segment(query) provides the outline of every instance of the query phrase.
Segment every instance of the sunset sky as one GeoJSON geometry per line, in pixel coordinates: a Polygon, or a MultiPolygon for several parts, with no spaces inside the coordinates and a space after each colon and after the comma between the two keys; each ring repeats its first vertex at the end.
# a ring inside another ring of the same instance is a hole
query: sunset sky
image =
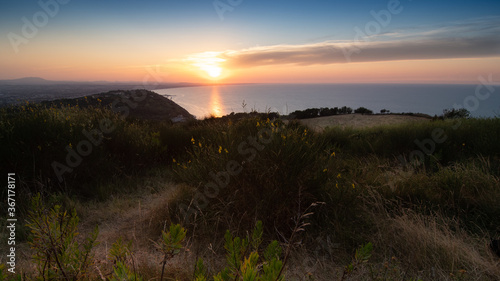
{"type": "Polygon", "coordinates": [[[142,81],[151,76],[162,82],[197,82],[306,83],[387,83],[475,83],[478,76],[492,74],[496,81],[500,80],[500,1],[449,1],[405,0],[358,1],[222,0],[179,0],[145,1],[110,0],[90,1],[74,0],[0,1],[0,79],[11,79],[33,76],[54,80],[93,81],[142,81]]]}

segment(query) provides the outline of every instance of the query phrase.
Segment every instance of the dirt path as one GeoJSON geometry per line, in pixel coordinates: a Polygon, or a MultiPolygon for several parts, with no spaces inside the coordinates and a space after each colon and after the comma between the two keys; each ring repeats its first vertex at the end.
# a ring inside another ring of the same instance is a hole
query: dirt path
{"type": "MultiPolygon", "coordinates": [[[[152,219],[158,219],[163,209],[167,208],[169,200],[177,190],[177,186],[167,183],[168,187],[158,193],[139,195],[134,195],[109,200],[90,207],[84,211],[79,228],[81,232],[84,236],[91,232],[96,225],[99,225],[99,234],[97,240],[100,243],[94,248],[95,258],[98,263],[109,263],[108,258],[109,251],[113,243],[120,238],[125,242],[132,241],[132,251],[136,262],[146,267],[156,268],[159,262],[162,258],[160,252],[155,249],[153,241],[158,241],[159,237],[152,237],[152,232],[149,224],[152,219]]],[[[105,275],[109,272],[103,273],[105,275]]]]}

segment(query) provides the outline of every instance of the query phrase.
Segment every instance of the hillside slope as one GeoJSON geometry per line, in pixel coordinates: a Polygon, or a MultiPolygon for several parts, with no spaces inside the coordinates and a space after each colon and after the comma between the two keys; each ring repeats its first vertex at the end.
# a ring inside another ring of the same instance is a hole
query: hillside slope
{"type": "Polygon", "coordinates": [[[148,90],[140,89],[142,90],[125,90],[127,91],[117,90],[93,95],[85,97],[70,99],[61,99],[43,102],[41,104],[58,106],[63,105],[68,105],[73,106],[77,105],[82,108],[92,106],[99,106],[110,107],[116,112],[128,117],[136,118],[146,120],[164,121],[169,120],[176,122],[194,120],[194,117],[186,110],[168,98],[148,90]]]}

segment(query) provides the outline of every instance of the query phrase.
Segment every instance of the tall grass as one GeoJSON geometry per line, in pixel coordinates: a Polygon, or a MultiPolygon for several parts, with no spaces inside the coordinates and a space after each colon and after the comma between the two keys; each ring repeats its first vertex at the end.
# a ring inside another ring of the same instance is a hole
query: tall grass
{"type": "Polygon", "coordinates": [[[363,129],[343,129],[339,127],[329,128],[324,134],[325,138],[350,154],[360,155],[371,154],[386,157],[400,155],[408,157],[413,150],[420,150],[427,154],[416,142],[421,142],[425,140],[434,140],[433,157],[445,165],[451,162],[465,160],[469,157],[473,157],[478,155],[500,157],[500,143],[492,140],[500,139],[500,118],[492,119],[465,119],[439,120],[431,122],[423,122],[408,124],[382,126],[363,129]],[[433,133],[437,130],[442,131],[442,136],[446,140],[442,143],[433,139],[433,133]]]}
{"type": "Polygon", "coordinates": [[[152,167],[167,158],[166,153],[162,154],[159,130],[159,126],[153,123],[125,120],[108,108],[100,107],[59,106],[47,107],[40,105],[27,104],[22,106],[0,109],[0,153],[2,161],[1,165],[2,171],[10,171],[20,175],[25,188],[24,192],[52,192],[59,191],[89,198],[97,198],[103,195],[99,190],[99,185],[104,184],[112,179],[133,175],[139,171],[152,167]],[[79,156],[83,159],[75,168],[67,163],[68,149],[78,151],[78,144],[84,141],[90,142],[89,137],[83,132],[98,132],[92,134],[95,139],[103,138],[91,146],[91,153],[79,156]],[[63,182],[60,181],[53,167],[55,161],[73,170],[62,173],[63,182]],[[106,119],[113,128],[109,133],[103,133],[100,124],[106,119]]]}
{"type": "Polygon", "coordinates": [[[320,185],[327,179],[320,174],[326,165],[328,158],[317,136],[304,127],[295,125],[286,125],[281,122],[262,119],[248,119],[231,125],[213,124],[209,133],[198,139],[193,136],[191,140],[192,147],[185,158],[175,159],[174,167],[178,180],[196,187],[195,193],[203,194],[209,201],[209,206],[200,211],[204,219],[232,229],[242,226],[251,225],[258,219],[263,220],[265,225],[276,227],[285,233],[293,222],[290,218],[301,208],[305,208],[319,197],[320,185]],[[227,172],[229,162],[237,166],[237,173],[232,175],[227,172]],[[207,191],[207,185],[218,184],[216,189],[207,191]],[[280,221],[280,225],[276,225],[275,221],[280,221]]]}
{"type": "Polygon", "coordinates": [[[153,171],[165,179],[177,181],[182,187],[153,214],[148,223],[158,231],[170,221],[181,222],[190,232],[218,237],[226,229],[242,235],[241,229],[251,229],[257,220],[263,220],[264,237],[284,240],[292,230],[297,218],[312,202],[326,202],[307,220],[312,223],[304,240],[313,248],[316,235],[326,235],[342,250],[341,256],[348,256],[360,245],[372,242],[375,246],[373,262],[382,262],[393,255],[399,260],[410,261],[397,266],[403,271],[433,279],[451,280],[450,274],[463,269],[470,273],[471,278],[489,280],[498,273],[490,252],[476,248],[499,233],[498,219],[500,215],[500,142],[500,119],[471,119],[438,121],[408,125],[398,125],[359,129],[330,128],[324,132],[314,132],[294,121],[269,120],[263,115],[253,115],[248,118],[209,119],[181,124],[124,119],[104,107],[80,108],[76,106],[45,107],[27,104],[19,107],[0,109],[0,153],[2,157],[2,167],[23,176],[22,187],[29,194],[43,189],[48,193],[61,192],[83,198],[99,199],[129,189],[142,188],[141,175],[153,171]],[[103,119],[110,119],[115,128],[111,132],[103,135],[103,139],[73,172],[65,174],[63,183],[59,182],[52,168],[53,161],[64,163],[68,145],[74,147],[87,138],[82,132],[98,129],[103,119]],[[442,143],[435,142],[429,155],[424,155],[424,162],[404,163],[414,151],[423,149],[416,143],[432,139],[437,130],[447,138],[442,143]],[[182,206],[191,208],[193,216],[188,221],[182,206]]]}

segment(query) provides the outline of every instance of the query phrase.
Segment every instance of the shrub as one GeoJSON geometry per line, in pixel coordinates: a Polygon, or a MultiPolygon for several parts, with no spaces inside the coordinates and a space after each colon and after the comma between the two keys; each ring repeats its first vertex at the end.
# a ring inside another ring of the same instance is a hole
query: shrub
{"type": "Polygon", "coordinates": [[[355,111],[354,109],[354,113],[367,114],[373,114],[373,111],[368,109],[364,107],[361,107],[357,108],[355,111]]]}
{"type": "Polygon", "coordinates": [[[178,255],[183,247],[182,243],[185,238],[186,234],[186,230],[178,224],[171,224],[168,232],[162,231],[162,238],[161,242],[156,244],[157,248],[160,249],[164,257],[162,261],[161,260],[162,268],[160,280],[163,280],[164,271],[167,261],[171,259],[175,256],[178,255]]]}
{"type": "Polygon", "coordinates": [[[283,232],[289,232],[290,219],[300,205],[306,206],[316,200],[323,178],[317,176],[323,169],[327,154],[322,152],[322,141],[305,127],[292,124],[286,125],[276,122],[258,120],[252,119],[233,125],[230,130],[212,133],[209,139],[198,140],[193,138],[193,151],[188,159],[174,163],[174,168],[179,180],[198,188],[193,196],[197,201],[186,210],[191,201],[176,202],[178,207],[183,206],[185,214],[196,214],[201,208],[206,222],[217,218],[223,213],[227,215],[226,228],[233,229],[232,223],[236,223],[248,226],[257,217],[265,217],[264,225],[275,225],[283,232]],[[228,171],[228,163],[238,172],[228,171]],[[239,218],[238,223],[230,218],[239,218]],[[205,208],[210,203],[210,208],[205,208]]]}
{"type": "Polygon", "coordinates": [[[56,205],[48,211],[41,203],[40,195],[36,195],[32,201],[32,210],[29,215],[28,226],[31,230],[32,240],[30,243],[31,247],[34,251],[33,257],[40,277],[46,280],[56,279],[73,280],[85,279],[89,278],[88,271],[93,262],[93,257],[92,250],[95,245],[98,232],[97,227],[94,231],[82,244],[77,241],[77,227],[79,220],[74,210],[70,213],[63,211],[59,205],[56,205]]]}
{"type": "Polygon", "coordinates": [[[320,116],[328,116],[337,115],[338,113],[338,107],[334,107],[336,108],[321,108],[320,111],[320,116]]]}
{"type": "Polygon", "coordinates": [[[320,116],[320,109],[316,108],[308,108],[310,109],[302,110],[297,110],[291,113],[290,116],[293,118],[299,119],[303,119],[312,118],[320,116]]]}
{"type": "Polygon", "coordinates": [[[343,107],[339,109],[339,113],[342,114],[351,114],[352,112],[352,108],[344,106],[343,107]]]}
{"type": "Polygon", "coordinates": [[[451,109],[447,109],[443,110],[443,117],[446,119],[453,119],[464,118],[468,118],[470,117],[470,113],[467,109],[463,108],[457,109],[453,108],[451,109]]]}
{"type": "MultiPolygon", "coordinates": [[[[224,248],[226,249],[226,267],[220,272],[213,276],[213,281],[228,281],[232,280],[245,281],[281,281],[285,280],[283,273],[284,262],[280,259],[282,250],[277,241],[273,241],[268,245],[263,253],[259,255],[263,232],[262,221],[257,221],[251,237],[243,238],[232,236],[229,230],[226,231],[224,248]]],[[[195,272],[195,281],[208,280],[208,274],[203,264],[203,260],[198,260],[195,272]]]]}

